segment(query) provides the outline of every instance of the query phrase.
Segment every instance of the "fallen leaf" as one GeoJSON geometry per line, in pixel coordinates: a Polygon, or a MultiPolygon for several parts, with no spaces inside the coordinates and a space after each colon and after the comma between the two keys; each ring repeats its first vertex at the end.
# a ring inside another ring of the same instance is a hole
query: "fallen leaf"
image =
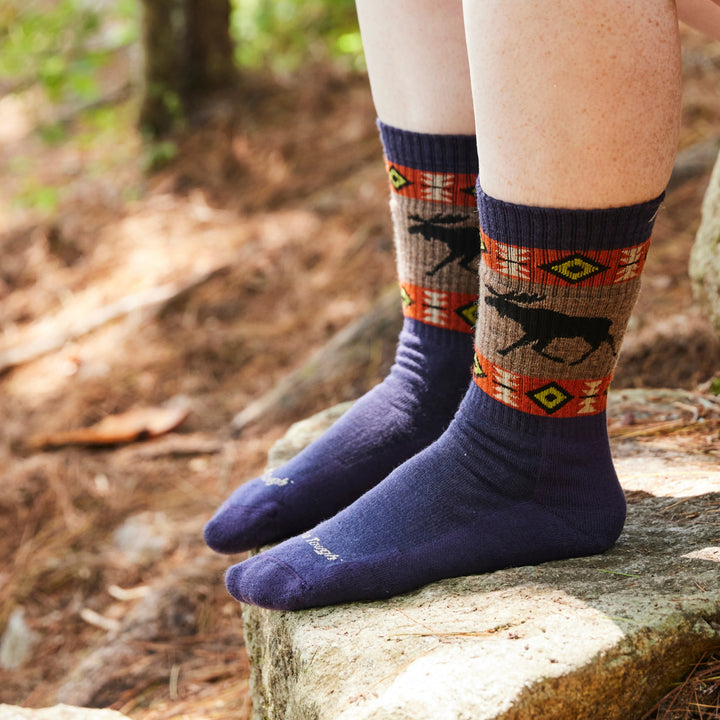
{"type": "Polygon", "coordinates": [[[37,448],[54,447],[72,444],[79,445],[111,445],[131,442],[136,440],[157,437],[174,429],[186,419],[190,411],[188,407],[147,407],[136,408],[120,414],[108,416],[96,424],[87,428],[31,436],[29,441],[30,445],[37,448]]]}

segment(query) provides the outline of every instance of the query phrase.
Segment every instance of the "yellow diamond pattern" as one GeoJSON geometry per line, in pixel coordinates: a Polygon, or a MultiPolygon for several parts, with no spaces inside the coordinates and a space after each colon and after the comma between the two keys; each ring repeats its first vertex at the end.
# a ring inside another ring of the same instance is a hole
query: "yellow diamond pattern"
{"type": "Polygon", "coordinates": [[[477,353],[474,357],[472,372],[474,377],[478,378],[482,377],[486,377],[486,375],[482,368],[478,358],[477,353]]]}
{"type": "Polygon", "coordinates": [[[556,383],[552,382],[537,389],[527,392],[528,397],[547,413],[551,415],[573,399],[573,396],[556,383]]]}
{"type": "Polygon", "coordinates": [[[388,171],[388,175],[391,183],[393,187],[396,191],[412,183],[408,179],[403,176],[395,166],[391,166],[388,171]]]}
{"type": "Polygon", "coordinates": [[[544,270],[572,284],[577,283],[604,271],[608,269],[606,266],[578,253],[540,266],[544,270]]]}
{"type": "Polygon", "coordinates": [[[478,306],[477,301],[474,301],[458,308],[454,311],[471,327],[474,327],[477,321],[478,315],[478,306]]]}

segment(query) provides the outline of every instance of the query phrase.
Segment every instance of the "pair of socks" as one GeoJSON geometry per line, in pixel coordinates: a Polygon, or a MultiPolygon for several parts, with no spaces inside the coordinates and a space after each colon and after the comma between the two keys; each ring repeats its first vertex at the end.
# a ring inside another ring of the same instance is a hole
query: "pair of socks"
{"type": "Polygon", "coordinates": [[[473,139],[419,135],[381,126],[391,187],[399,273],[405,320],[395,365],[388,378],[361,400],[324,436],[287,465],[238,489],[208,524],[205,537],[213,548],[230,553],[294,535],[284,542],[231,568],[225,577],[229,591],[240,601],[283,610],[389,597],[439,579],[601,552],[614,545],[624,523],[625,503],[610,456],[605,413],[607,391],[624,330],[639,289],[639,280],[660,199],[622,208],[573,210],[520,206],[488,197],[479,187],[470,207],[472,167],[458,165],[473,139]],[[462,321],[477,316],[474,344],[462,321]],[[472,274],[476,296],[468,291],[467,274],[472,274]],[[442,155],[453,157],[453,165],[442,167],[442,155]],[[472,211],[477,200],[480,232],[472,211]],[[474,266],[479,257],[479,286],[474,266]]]}

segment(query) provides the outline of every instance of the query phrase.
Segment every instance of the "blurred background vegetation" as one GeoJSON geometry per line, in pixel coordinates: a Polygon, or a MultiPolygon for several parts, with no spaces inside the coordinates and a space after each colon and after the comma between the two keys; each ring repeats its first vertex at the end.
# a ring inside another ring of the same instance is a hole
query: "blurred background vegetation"
{"type": "Polygon", "coordinates": [[[333,58],[346,64],[349,68],[360,70],[364,68],[360,36],[357,24],[354,0],[235,0],[232,5],[231,31],[236,43],[235,56],[240,67],[250,68],[267,67],[278,73],[296,70],[303,62],[333,58]]]}
{"type": "MultiPolygon", "coordinates": [[[[178,151],[172,136],[202,104],[208,94],[221,90],[241,91],[243,75],[266,73],[285,79],[311,63],[330,63],[347,72],[363,71],[364,65],[353,0],[3,0],[0,4],[0,102],[9,98],[23,107],[24,114],[31,117],[34,134],[50,145],[72,141],[86,148],[101,147],[118,152],[134,135],[137,139],[130,152],[140,152],[146,170],[160,166],[178,151]]],[[[63,189],[35,181],[31,164],[19,156],[10,170],[18,176],[16,203],[51,213],[63,189]]],[[[103,172],[102,161],[95,169],[103,172]]]]}

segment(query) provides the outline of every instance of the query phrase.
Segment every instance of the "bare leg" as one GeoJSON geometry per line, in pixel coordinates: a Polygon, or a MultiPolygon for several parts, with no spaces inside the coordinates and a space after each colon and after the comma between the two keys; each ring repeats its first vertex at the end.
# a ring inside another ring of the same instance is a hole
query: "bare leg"
{"type": "Polygon", "coordinates": [[[470,84],[470,79],[462,18],[462,0],[392,0],[356,0],[371,87],[378,116],[385,124],[416,132],[440,134],[473,134],[475,130],[470,84]]]}
{"type": "Polygon", "coordinates": [[[511,13],[505,0],[464,0],[464,6],[478,137],[480,184],[488,195],[510,202],[568,208],[613,207],[647,200],[661,194],[669,178],[676,148],[681,93],[680,57],[675,6],[673,0],[560,0],[550,3],[533,0],[513,0],[511,13]]]}

